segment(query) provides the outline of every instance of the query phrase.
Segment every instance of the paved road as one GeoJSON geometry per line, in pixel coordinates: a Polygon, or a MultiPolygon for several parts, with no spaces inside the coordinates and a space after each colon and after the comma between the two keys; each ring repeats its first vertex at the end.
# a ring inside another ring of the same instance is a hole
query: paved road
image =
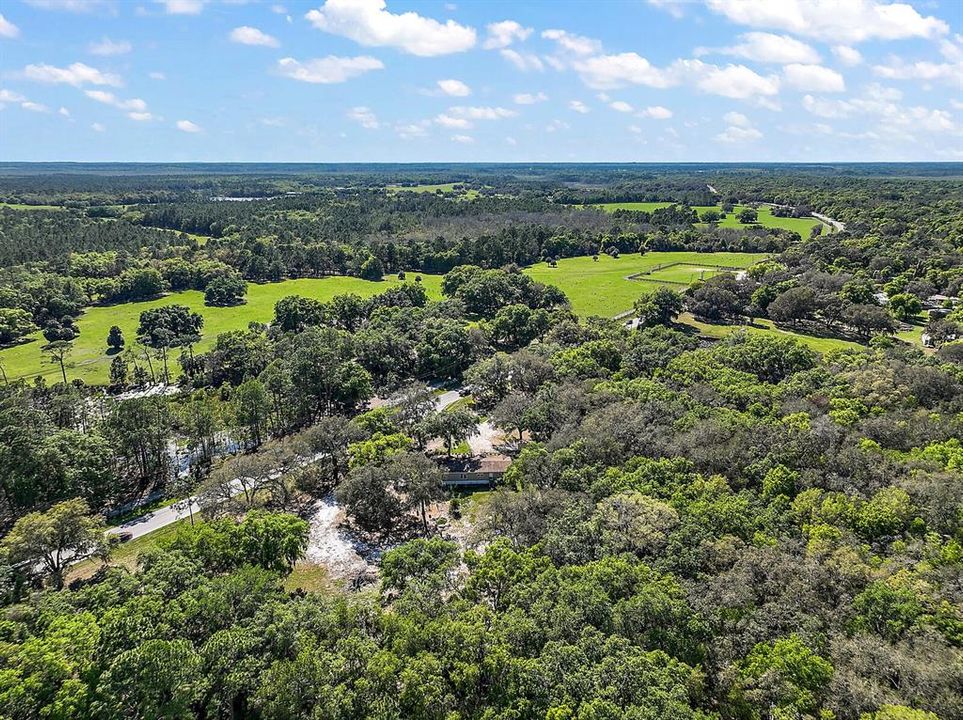
{"type": "MultiPolygon", "coordinates": [[[[107,532],[112,534],[131,533],[130,539],[136,539],[180,520],[188,518],[191,512],[198,513],[200,509],[196,497],[191,497],[189,505],[187,500],[181,500],[169,506],[152,511],[112,528],[107,532]]],[[[435,400],[437,412],[444,410],[462,397],[459,390],[451,390],[438,395],[435,400]]],[[[241,490],[238,483],[237,492],[241,490]]]]}

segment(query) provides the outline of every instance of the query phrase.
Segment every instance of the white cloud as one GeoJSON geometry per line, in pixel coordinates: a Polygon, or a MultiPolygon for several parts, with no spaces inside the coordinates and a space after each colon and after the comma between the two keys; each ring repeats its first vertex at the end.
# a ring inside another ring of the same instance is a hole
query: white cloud
{"type": "Polygon", "coordinates": [[[25,101],[21,103],[21,107],[26,110],[34,112],[46,113],[49,112],[49,108],[45,105],[38,103],[30,101],[25,101]]]}
{"type": "Polygon", "coordinates": [[[166,75],[162,72],[154,71],[149,73],[150,79],[161,81],[166,79],[166,75]]]}
{"type": "Polygon", "coordinates": [[[0,37],[11,39],[17,38],[19,36],[20,32],[19,28],[14,24],[5,18],[1,12],[0,14],[0,37]]]}
{"type": "Polygon", "coordinates": [[[697,86],[700,90],[708,93],[736,99],[748,99],[757,96],[772,96],[778,93],[780,85],[778,77],[771,75],[763,77],[743,65],[729,65],[724,68],[699,63],[700,66],[689,65],[692,71],[699,75],[697,86]]]}
{"type": "MultiPolygon", "coordinates": [[[[918,129],[932,133],[957,132],[959,129],[948,111],[917,106],[907,107],[899,104],[903,94],[898,90],[870,83],[859,96],[843,100],[833,100],[806,95],[802,102],[804,108],[809,112],[819,117],[828,118],[875,117],[878,124],[876,128],[877,134],[906,137],[911,130],[918,129]]],[[[861,124],[867,124],[864,119],[861,124]]]]}
{"type": "Polygon", "coordinates": [[[457,106],[449,108],[449,112],[455,116],[462,117],[473,120],[499,120],[517,115],[516,111],[500,107],[474,106],[457,106]]]}
{"type": "Polygon", "coordinates": [[[716,135],[715,139],[721,142],[730,143],[738,143],[755,141],[763,137],[762,133],[758,130],[752,127],[746,128],[735,126],[729,126],[722,132],[716,135]]]}
{"type": "Polygon", "coordinates": [[[591,87],[597,89],[610,89],[632,84],[638,84],[661,88],[669,87],[677,83],[677,79],[669,72],[651,65],[647,59],[633,52],[611,55],[601,55],[587,58],[577,61],[574,66],[584,82],[591,87]]]}
{"type": "Polygon", "coordinates": [[[94,55],[103,56],[112,56],[125,54],[131,52],[132,48],[132,44],[127,40],[114,41],[109,38],[105,37],[99,42],[91,43],[88,47],[88,52],[94,55]]]}
{"type": "Polygon", "coordinates": [[[6,103],[18,103],[26,101],[26,97],[18,93],[5,89],[0,89],[0,106],[6,103]]]}
{"type": "Polygon", "coordinates": [[[487,25],[488,36],[482,45],[486,49],[499,49],[507,47],[516,41],[523,41],[531,35],[533,29],[524,27],[515,21],[509,20],[505,20],[487,25]]]}
{"type": "Polygon", "coordinates": [[[554,119],[545,126],[545,131],[551,133],[561,130],[566,130],[570,128],[570,125],[564,121],[558,119],[554,119]]]}
{"type": "Polygon", "coordinates": [[[97,132],[103,132],[107,129],[104,125],[98,122],[91,123],[91,129],[97,132]]]}
{"type": "Polygon", "coordinates": [[[156,0],[156,2],[164,6],[166,14],[183,15],[196,15],[201,13],[207,0],[156,0]]]}
{"type": "Polygon", "coordinates": [[[828,92],[840,92],[845,91],[845,81],[841,74],[831,69],[819,65],[791,64],[784,67],[783,71],[786,84],[799,90],[805,91],[828,92]]]}
{"type": "Polygon", "coordinates": [[[346,114],[348,118],[360,124],[363,128],[370,129],[378,129],[380,124],[374,112],[367,107],[363,106],[358,106],[350,109],[346,114]]]}
{"type": "Polygon", "coordinates": [[[461,25],[452,20],[442,23],[413,12],[394,14],[387,12],[385,0],[327,0],[321,8],[309,11],[305,16],[312,25],[321,30],[346,37],[366,46],[385,46],[397,48],[414,55],[427,57],[466,51],[476,44],[476,32],[473,28],[461,25]]]}
{"type": "Polygon", "coordinates": [[[427,130],[430,125],[430,121],[425,120],[414,123],[396,125],[395,130],[401,139],[409,139],[427,136],[427,130]]]}
{"type": "Polygon", "coordinates": [[[39,82],[54,83],[63,83],[78,86],[86,84],[117,86],[122,84],[121,78],[114,74],[106,73],[82,63],[74,63],[66,68],[61,68],[45,64],[30,64],[25,67],[23,73],[27,79],[39,82]]]}
{"type": "MultiPolygon", "coordinates": [[[[722,54],[733,55],[757,62],[781,64],[796,63],[816,63],[820,61],[819,53],[809,45],[787,35],[780,35],[763,32],[750,32],[739,36],[737,45],[721,48],[716,51],[722,54]]],[[[712,52],[711,49],[704,52],[712,52]]]]}
{"type": "Polygon", "coordinates": [[[174,124],[178,130],[188,133],[198,133],[202,132],[202,128],[200,126],[189,120],[179,120],[174,124]]]}
{"type": "Polygon", "coordinates": [[[117,108],[124,111],[141,113],[145,113],[147,109],[147,105],[145,101],[139,98],[134,98],[127,100],[122,100],[118,98],[112,93],[106,91],[96,90],[86,90],[85,95],[94,100],[117,108]]]}
{"type": "Polygon", "coordinates": [[[474,143],[474,138],[471,136],[461,134],[457,134],[450,137],[452,141],[464,144],[469,144],[474,143]]]}
{"type": "Polygon", "coordinates": [[[665,120],[673,117],[673,112],[669,109],[662,106],[650,106],[639,112],[638,115],[644,117],[660,120],[665,120]]]}
{"type": "Polygon", "coordinates": [[[570,33],[564,30],[556,29],[549,29],[541,32],[541,37],[556,42],[561,49],[569,53],[582,56],[589,55],[600,52],[602,47],[600,42],[594,39],[570,33]]]}
{"type": "Polygon", "coordinates": [[[681,19],[684,15],[684,5],[688,4],[689,0],[647,0],[649,5],[653,6],[666,12],[676,19],[681,19]]]}
{"type": "Polygon", "coordinates": [[[91,12],[101,7],[107,6],[107,0],[25,0],[27,4],[38,9],[51,10],[56,10],[81,13],[84,12],[91,12]]]}
{"type": "Polygon", "coordinates": [[[941,80],[948,81],[958,86],[963,76],[963,63],[936,63],[928,61],[921,61],[908,63],[897,57],[891,57],[886,65],[874,65],[872,69],[874,74],[882,78],[900,80],[941,80]]]}
{"type": "Polygon", "coordinates": [[[65,117],[70,117],[71,115],[70,111],[65,107],[61,106],[58,111],[58,114],[65,117]]]}
{"type": "Polygon", "coordinates": [[[548,97],[544,92],[539,92],[535,94],[527,93],[521,93],[513,95],[513,99],[516,104],[526,105],[530,105],[549,100],[548,97]]]}
{"type": "Polygon", "coordinates": [[[609,104],[610,108],[618,112],[628,113],[633,112],[634,108],[628,103],[624,101],[614,101],[609,104]]]}
{"type": "Polygon", "coordinates": [[[277,69],[280,74],[286,77],[308,83],[330,84],[341,83],[370,71],[383,69],[384,65],[380,60],[367,56],[348,57],[328,56],[324,58],[310,59],[302,62],[290,57],[284,58],[278,61],[277,69]]]}
{"type": "Polygon", "coordinates": [[[530,53],[522,53],[509,48],[500,50],[500,54],[517,68],[523,71],[541,71],[545,68],[542,61],[537,55],[530,53]]]}
{"type": "Polygon", "coordinates": [[[723,118],[727,125],[741,127],[749,127],[752,125],[746,115],[738,112],[732,111],[725,114],[723,118]]]}
{"type": "Polygon", "coordinates": [[[855,48],[845,45],[837,45],[832,48],[833,54],[844,64],[850,66],[855,66],[860,64],[863,59],[861,53],[855,48]]]}
{"type": "Polygon", "coordinates": [[[474,126],[468,119],[454,116],[443,113],[436,116],[435,121],[438,124],[444,127],[462,129],[468,129],[474,126]]]}
{"type": "Polygon", "coordinates": [[[515,146],[517,145],[517,141],[514,137],[508,136],[505,138],[505,142],[509,145],[511,146],[515,146]]]}
{"type": "Polygon", "coordinates": [[[471,94],[471,88],[465,83],[456,79],[445,79],[437,81],[438,88],[446,95],[456,97],[463,97],[471,94]]]}
{"type": "Polygon", "coordinates": [[[582,114],[586,114],[590,112],[590,108],[581,101],[577,100],[571,100],[568,104],[569,109],[582,114]]]}
{"type": "Polygon", "coordinates": [[[276,38],[264,32],[257,28],[249,26],[240,26],[232,30],[229,37],[232,42],[247,45],[277,48],[280,44],[276,38]]]}
{"type": "Polygon", "coordinates": [[[844,3],[837,0],[707,0],[708,7],[713,11],[723,15],[733,22],[754,27],[773,28],[829,42],[853,43],[873,39],[889,40],[916,37],[935,37],[946,33],[949,29],[946,23],[933,16],[922,16],[910,5],[902,2],[885,3],[874,0],[848,0],[844,3]]]}
{"type": "Polygon", "coordinates": [[[130,119],[140,122],[145,122],[157,119],[152,113],[148,112],[130,112],[127,114],[130,119]]]}

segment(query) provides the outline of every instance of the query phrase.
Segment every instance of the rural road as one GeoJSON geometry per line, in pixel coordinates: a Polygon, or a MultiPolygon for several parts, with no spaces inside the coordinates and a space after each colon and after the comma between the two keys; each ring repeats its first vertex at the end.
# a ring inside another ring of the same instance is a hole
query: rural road
{"type": "MultiPolygon", "coordinates": [[[[198,513],[200,509],[195,495],[188,499],[182,500],[165,507],[146,513],[108,530],[109,534],[131,533],[131,541],[178,521],[189,517],[191,512],[198,513]]],[[[451,390],[438,395],[435,400],[436,410],[440,412],[458,400],[462,397],[459,390],[451,390]]],[[[236,492],[240,492],[239,484],[236,492]]]]}

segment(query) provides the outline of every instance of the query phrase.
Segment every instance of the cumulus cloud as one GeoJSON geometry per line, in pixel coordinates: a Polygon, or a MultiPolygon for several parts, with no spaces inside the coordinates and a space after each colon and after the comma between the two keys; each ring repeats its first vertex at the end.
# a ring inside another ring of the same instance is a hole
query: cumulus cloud
{"type": "Polygon", "coordinates": [[[91,123],[91,128],[96,132],[103,132],[107,129],[104,125],[98,122],[91,123]]]}
{"type": "Polygon", "coordinates": [[[716,135],[715,139],[720,142],[729,143],[741,143],[754,141],[762,138],[763,136],[761,132],[755,128],[749,127],[747,128],[735,126],[729,126],[722,132],[716,135]]]}
{"type": "Polygon", "coordinates": [[[65,107],[61,106],[58,111],[58,114],[69,118],[71,115],[70,111],[65,107]]]}
{"type": "Polygon", "coordinates": [[[145,113],[147,109],[147,103],[143,100],[139,98],[135,98],[124,100],[118,98],[112,93],[100,90],[88,90],[84,93],[89,98],[127,112],[145,113]]]}
{"type": "Polygon", "coordinates": [[[581,56],[590,55],[600,52],[602,47],[600,42],[594,39],[570,33],[564,30],[556,29],[548,29],[541,33],[542,38],[556,42],[561,49],[569,53],[581,56]]]}
{"type": "Polygon", "coordinates": [[[126,54],[132,51],[132,44],[127,40],[114,41],[109,38],[105,37],[101,41],[92,43],[88,46],[88,50],[91,54],[101,56],[112,56],[126,54]]]}
{"type": "Polygon", "coordinates": [[[156,119],[152,113],[144,111],[145,112],[136,111],[134,112],[130,112],[126,115],[131,119],[140,122],[145,122],[150,121],[156,119]]]}
{"type": "Polygon", "coordinates": [[[474,137],[462,134],[457,134],[450,137],[452,141],[464,144],[469,144],[474,143],[474,137]]]}
{"type": "Polygon", "coordinates": [[[410,12],[394,14],[387,11],[385,0],[327,0],[321,8],[309,11],[305,16],[312,25],[321,30],[348,38],[363,45],[394,47],[414,55],[428,57],[466,51],[476,44],[476,32],[473,28],[461,25],[450,19],[444,23],[410,12]]]}
{"type": "Polygon", "coordinates": [[[195,123],[189,120],[182,120],[175,122],[175,127],[179,130],[186,133],[197,133],[202,132],[202,128],[195,123]]]}
{"type": "MultiPolygon", "coordinates": [[[[824,118],[835,118],[866,117],[875,118],[877,125],[874,132],[881,135],[907,135],[912,129],[920,129],[930,133],[959,132],[959,128],[948,111],[920,106],[907,107],[901,104],[902,94],[899,90],[874,84],[865,87],[860,95],[846,99],[829,99],[806,95],[802,102],[803,107],[812,114],[824,118]]],[[[865,118],[861,123],[866,124],[865,118]]]]}
{"type": "Polygon", "coordinates": [[[349,119],[360,124],[363,128],[370,129],[378,129],[380,124],[374,112],[367,107],[363,106],[358,106],[350,109],[346,114],[349,119]]]}
{"type": "Polygon", "coordinates": [[[10,39],[17,38],[20,34],[20,30],[16,25],[5,18],[1,12],[0,15],[0,37],[10,39]]]}
{"type": "Polygon", "coordinates": [[[457,97],[463,97],[471,94],[471,88],[465,83],[456,79],[446,79],[437,81],[437,85],[443,94],[450,96],[457,97]]]}
{"type": "Polygon", "coordinates": [[[471,121],[463,117],[455,117],[445,113],[443,113],[436,116],[435,121],[438,125],[449,128],[467,129],[473,127],[473,125],[471,121]]]}
{"type": "Polygon", "coordinates": [[[328,56],[324,58],[309,59],[302,62],[290,57],[284,58],[278,61],[277,70],[283,76],[304,82],[319,84],[330,84],[341,83],[370,71],[383,69],[384,65],[380,60],[367,56],[346,57],[328,56]]]}
{"type": "Polygon", "coordinates": [[[530,53],[523,53],[510,48],[500,50],[501,55],[518,69],[522,71],[541,71],[545,68],[542,61],[537,55],[530,53]]]}
{"type": "Polygon", "coordinates": [[[633,112],[634,108],[627,102],[618,100],[619,101],[614,101],[609,104],[610,108],[618,112],[628,113],[633,112]]]}
{"type": "Polygon", "coordinates": [[[25,0],[26,4],[39,9],[64,11],[81,13],[86,12],[91,12],[99,8],[107,6],[109,0],[25,0]]]}
{"type": "Polygon", "coordinates": [[[662,106],[648,106],[637,114],[641,117],[645,117],[660,120],[665,120],[673,117],[673,112],[669,109],[662,106]]]}
{"type": "Polygon", "coordinates": [[[647,59],[634,52],[628,52],[612,55],[599,55],[579,60],[573,65],[585,84],[596,89],[611,89],[633,84],[639,84],[659,88],[670,87],[678,82],[671,72],[651,65],[647,59]]]}
{"type": "Polygon", "coordinates": [[[39,82],[69,84],[75,86],[80,86],[85,84],[118,86],[122,84],[121,78],[117,75],[100,71],[83,63],[74,63],[65,68],[61,68],[46,64],[31,64],[24,67],[23,75],[27,79],[39,82]]]}
{"type": "Polygon", "coordinates": [[[577,100],[571,100],[568,104],[569,109],[582,114],[586,114],[590,112],[589,108],[586,104],[581,101],[577,100]]]}
{"type": "Polygon", "coordinates": [[[779,78],[773,75],[762,76],[742,65],[729,65],[724,68],[709,65],[693,66],[699,61],[690,61],[686,64],[699,78],[696,84],[699,89],[705,92],[735,99],[748,99],[757,96],[772,96],[778,93],[780,85],[779,78]]]}
{"type": "Polygon", "coordinates": [[[499,49],[507,47],[516,41],[523,41],[529,37],[532,32],[532,28],[527,28],[515,21],[510,20],[506,20],[487,25],[488,36],[482,45],[486,49],[499,49]]]}
{"type": "Polygon", "coordinates": [[[846,45],[837,45],[832,48],[833,54],[844,64],[850,66],[859,65],[862,61],[862,54],[856,49],[846,45]]]}
{"type": "Polygon", "coordinates": [[[519,93],[514,95],[513,99],[516,104],[526,105],[530,105],[549,100],[548,97],[544,92],[539,92],[535,94],[529,93],[519,93]]]}
{"type": "Polygon", "coordinates": [[[149,78],[155,80],[162,81],[166,79],[166,75],[162,72],[157,71],[153,71],[149,73],[149,78]]]}
{"type": "Polygon", "coordinates": [[[276,38],[252,26],[240,26],[232,30],[229,37],[232,42],[247,45],[277,48],[280,44],[276,38]]]}
{"type": "Polygon", "coordinates": [[[844,3],[837,0],[782,0],[767,2],[756,0],[707,0],[707,6],[713,11],[736,23],[753,27],[778,29],[828,42],[853,43],[873,39],[891,40],[915,37],[933,38],[944,34],[949,30],[945,22],[933,16],[922,16],[909,4],[898,2],[891,3],[874,0],[850,0],[844,3]]]}
{"type": "Polygon", "coordinates": [[[455,106],[448,109],[449,113],[457,117],[465,118],[471,120],[498,120],[511,117],[518,115],[516,111],[500,107],[476,106],[455,106]]]}
{"type": "Polygon", "coordinates": [[[30,100],[21,94],[5,89],[0,89],[0,109],[4,108],[9,104],[16,104],[21,108],[28,111],[44,113],[49,112],[49,108],[45,105],[30,100]]]}
{"type": "Polygon", "coordinates": [[[735,111],[731,111],[722,116],[727,125],[741,127],[750,127],[751,123],[746,115],[735,111]]]}
{"type": "Polygon", "coordinates": [[[739,36],[738,43],[732,46],[715,49],[701,49],[695,54],[700,55],[714,52],[741,57],[750,60],[763,63],[785,64],[792,63],[818,63],[820,59],[819,53],[809,45],[787,35],[780,35],[763,32],[750,32],[739,36]]]}
{"type": "Polygon", "coordinates": [[[207,0],[156,0],[157,3],[163,5],[166,13],[174,15],[196,15],[202,12],[207,0]]]}
{"type": "Polygon", "coordinates": [[[786,84],[796,89],[804,91],[827,92],[840,92],[845,91],[845,81],[841,74],[831,69],[819,65],[797,64],[791,64],[784,67],[783,76],[786,84]]]}
{"type": "Polygon", "coordinates": [[[423,137],[427,135],[427,130],[431,121],[425,120],[414,123],[401,124],[395,125],[395,130],[399,137],[403,139],[409,139],[423,137]]]}
{"type": "Polygon", "coordinates": [[[5,89],[0,89],[0,106],[7,103],[17,103],[26,101],[26,97],[18,93],[5,89]]]}
{"type": "Polygon", "coordinates": [[[873,74],[886,79],[903,80],[948,81],[958,85],[963,77],[963,63],[938,63],[927,61],[907,62],[897,57],[891,57],[886,64],[873,65],[873,74]]]}

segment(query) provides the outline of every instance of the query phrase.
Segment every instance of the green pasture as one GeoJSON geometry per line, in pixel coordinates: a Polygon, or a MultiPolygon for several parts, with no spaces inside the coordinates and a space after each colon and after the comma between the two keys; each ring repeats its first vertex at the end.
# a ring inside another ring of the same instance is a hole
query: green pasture
{"type": "MultiPolygon", "coordinates": [[[[390,193],[405,192],[424,193],[434,193],[440,191],[444,193],[452,193],[457,192],[455,188],[456,183],[445,183],[441,184],[430,184],[409,186],[393,185],[386,186],[386,190],[390,193]]],[[[473,189],[468,189],[463,191],[459,197],[466,199],[473,199],[477,198],[479,194],[477,190],[473,189]]]]}
{"type": "Polygon", "coordinates": [[[695,270],[697,280],[700,268],[713,269],[716,274],[724,268],[746,268],[766,258],[765,253],[741,253],[651,252],[644,255],[623,253],[617,260],[602,253],[596,262],[590,257],[567,258],[558,261],[557,267],[551,267],[546,263],[539,263],[523,271],[535,280],[556,286],[566,293],[577,315],[611,317],[631,309],[636,299],[662,282],[685,282],[674,278],[685,277],[695,270]],[[673,263],[688,264],[677,269],[664,268],[656,272],[664,274],[648,280],[642,274],[673,263]],[[633,275],[642,277],[630,280],[633,275]]]}
{"type": "MultiPolygon", "coordinates": [[[[793,218],[777,217],[772,214],[772,207],[762,205],[757,208],[758,218],[756,224],[769,228],[779,228],[797,232],[804,237],[808,237],[813,227],[821,225],[821,221],[815,218],[808,217],[802,218],[793,218]]],[[[657,209],[667,207],[677,203],[665,202],[624,202],[622,203],[605,203],[592,206],[611,212],[618,210],[626,210],[652,212],[657,209]]],[[[735,205],[733,213],[728,213],[726,218],[717,223],[718,227],[731,228],[743,228],[748,226],[739,222],[738,214],[745,206],[735,205]]],[[[700,216],[704,211],[712,209],[722,212],[721,204],[717,206],[692,206],[700,216]]],[[[831,232],[832,228],[828,225],[824,227],[824,232],[831,232]]],[[[704,222],[698,225],[705,226],[704,222]]]]}
{"type": "MultiPolygon", "coordinates": [[[[217,334],[232,330],[245,329],[251,321],[266,322],[272,318],[275,302],[288,295],[300,295],[326,301],[340,294],[352,293],[368,298],[402,283],[395,278],[375,282],[353,277],[336,276],[317,279],[298,279],[266,284],[249,284],[246,304],[234,307],[209,307],[204,305],[203,293],[198,291],[177,292],[154,300],[88,308],[76,322],[80,332],[68,363],[67,374],[69,380],[79,378],[89,384],[107,384],[111,357],[107,353],[106,338],[110,327],[115,324],[120,327],[128,344],[134,342],[140,314],[147,309],[174,304],[187,305],[204,317],[203,335],[195,350],[201,353],[211,347],[217,334]]],[[[40,333],[35,333],[26,344],[0,350],[0,362],[10,380],[41,375],[55,381],[60,375],[59,366],[51,364],[40,350],[45,341],[40,333]]],[[[440,298],[441,276],[423,274],[422,279],[429,296],[435,299],[440,298]]]]}
{"type": "Polygon", "coordinates": [[[785,335],[791,336],[817,352],[824,352],[841,349],[861,349],[865,346],[858,343],[842,339],[829,337],[818,337],[790,331],[776,326],[771,320],[759,318],[754,319],[752,325],[726,325],[706,323],[695,319],[690,313],[683,313],[678,319],[680,323],[696,329],[702,336],[710,338],[721,339],[735,332],[745,331],[750,334],[785,335]]]}
{"type": "Polygon", "coordinates": [[[647,274],[638,276],[636,279],[645,281],[670,284],[675,283],[687,286],[697,281],[707,279],[725,270],[708,264],[677,264],[653,271],[647,274]]]}

